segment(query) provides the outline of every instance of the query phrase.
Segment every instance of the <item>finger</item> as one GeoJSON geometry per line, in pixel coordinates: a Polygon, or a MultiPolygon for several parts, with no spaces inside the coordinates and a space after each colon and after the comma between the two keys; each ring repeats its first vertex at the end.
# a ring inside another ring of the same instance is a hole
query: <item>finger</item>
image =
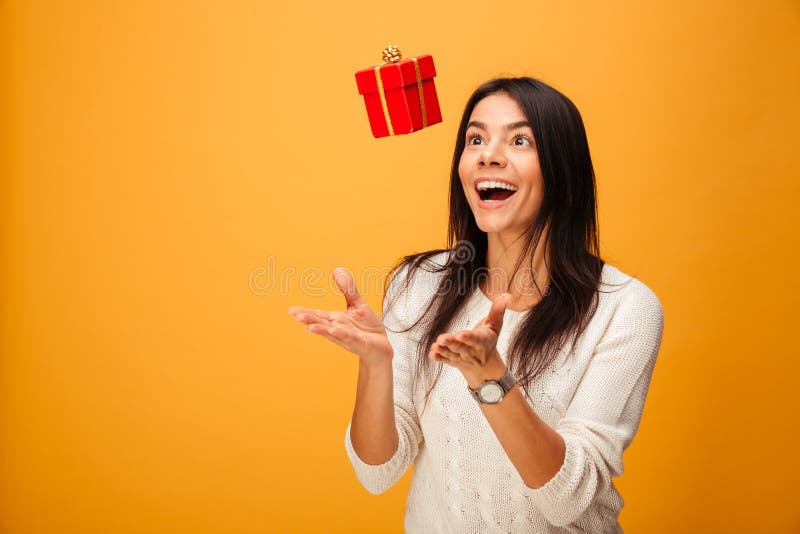
{"type": "Polygon", "coordinates": [[[338,286],[342,291],[346,300],[348,309],[357,306],[364,304],[363,298],[361,296],[358,291],[353,277],[342,267],[338,267],[333,270],[333,276],[338,286]]]}
{"type": "Polygon", "coordinates": [[[353,346],[364,343],[365,339],[363,335],[353,328],[337,324],[332,324],[327,327],[327,333],[336,339],[348,344],[348,346],[354,347],[353,346]]]}
{"type": "Polygon", "coordinates": [[[480,352],[489,344],[496,345],[496,338],[494,334],[491,334],[488,338],[485,332],[477,332],[473,330],[468,330],[455,334],[455,339],[458,344],[461,353],[467,354],[471,357],[480,352]]]}
{"type": "Polygon", "coordinates": [[[459,353],[452,350],[446,345],[440,347],[438,353],[448,361],[448,363],[463,361],[469,358],[463,356],[459,353]]]}
{"type": "Polygon", "coordinates": [[[441,344],[446,341],[452,338],[452,334],[448,333],[443,333],[438,336],[437,335],[436,343],[441,344]]]}
{"type": "Polygon", "coordinates": [[[455,339],[469,346],[477,345],[478,340],[476,334],[470,330],[466,330],[454,334],[455,339]]]}
{"type": "Polygon", "coordinates": [[[438,353],[434,353],[432,352],[428,357],[431,361],[436,361],[450,365],[452,364],[445,358],[438,353]]]}
{"type": "Polygon", "coordinates": [[[326,325],[331,323],[332,317],[330,313],[323,311],[299,307],[295,307],[291,309],[290,313],[295,319],[304,324],[320,323],[326,325]]]}
{"type": "Polygon", "coordinates": [[[308,326],[308,331],[321,336],[335,343],[349,351],[353,348],[355,342],[358,342],[357,337],[350,329],[336,326],[328,326],[317,324],[312,324],[308,326]]]}
{"type": "Polygon", "coordinates": [[[442,350],[445,356],[451,359],[474,359],[472,353],[474,348],[459,340],[456,334],[445,333],[439,336],[436,344],[446,350],[442,350]]]}
{"type": "Polygon", "coordinates": [[[456,336],[447,339],[444,344],[449,349],[454,352],[461,353],[465,354],[470,352],[471,346],[461,340],[456,336]]]}
{"type": "Polygon", "coordinates": [[[449,333],[440,335],[437,339],[437,343],[443,347],[451,348],[455,341],[455,337],[449,333]]]}
{"type": "Polygon", "coordinates": [[[321,318],[317,316],[306,314],[301,314],[296,317],[297,321],[303,324],[308,325],[317,324],[324,327],[330,327],[333,323],[327,319],[321,318]]]}
{"type": "Polygon", "coordinates": [[[438,343],[434,343],[431,347],[428,356],[429,359],[434,360],[442,361],[445,363],[450,363],[444,356],[442,352],[441,347],[438,343]]]}
{"type": "Polygon", "coordinates": [[[475,355],[474,351],[465,346],[465,350],[452,344],[447,344],[442,352],[444,356],[448,358],[453,366],[457,363],[480,363],[480,360],[475,355]]]}
{"type": "Polygon", "coordinates": [[[502,328],[505,311],[512,297],[509,293],[504,293],[492,301],[492,306],[485,320],[486,325],[490,327],[495,333],[499,334],[502,328]]]}
{"type": "Polygon", "coordinates": [[[321,318],[328,319],[328,320],[332,319],[332,313],[322,310],[296,306],[289,309],[289,314],[295,317],[301,314],[313,315],[321,318]]]}

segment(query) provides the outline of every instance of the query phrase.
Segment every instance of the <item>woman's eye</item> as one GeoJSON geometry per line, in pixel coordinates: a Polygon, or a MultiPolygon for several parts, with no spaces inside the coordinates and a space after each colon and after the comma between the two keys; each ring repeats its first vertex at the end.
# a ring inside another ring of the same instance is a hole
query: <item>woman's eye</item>
{"type": "Polygon", "coordinates": [[[532,145],[531,139],[527,136],[523,135],[519,135],[515,137],[515,145],[522,146],[528,146],[532,145]]]}
{"type": "Polygon", "coordinates": [[[481,136],[475,135],[474,134],[469,136],[468,137],[468,141],[467,139],[468,144],[472,145],[477,144],[475,141],[482,141],[480,137],[481,136]]]}

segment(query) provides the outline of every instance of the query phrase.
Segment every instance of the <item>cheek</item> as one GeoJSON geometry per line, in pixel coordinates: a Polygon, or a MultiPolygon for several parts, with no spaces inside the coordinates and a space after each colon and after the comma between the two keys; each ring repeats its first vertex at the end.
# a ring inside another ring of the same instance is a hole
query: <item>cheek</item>
{"type": "Polygon", "coordinates": [[[528,201],[530,204],[532,209],[538,210],[538,208],[541,204],[544,196],[543,185],[542,181],[535,181],[529,184],[530,188],[528,192],[528,201]]]}
{"type": "Polygon", "coordinates": [[[537,212],[543,200],[544,194],[544,181],[537,161],[533,162],[528,162],[523,171],[525,183],[527,187],[526,202],[528,209],[532,212],[537,212]]]}
{"type": "Polygon", "coordinates": [[[537,195],[541,195],[544,187],[544,182],[540,167],[537,160],[526,162],[523,173],[525,178],[525,181],[530,188],[532,193],[537,195]]]}
{"type": "Polygon", "coordinates": [[[458,170],[459,177],[462,185],[466,194],[467,186],[467,182],[470,178],[468,170],[470,167],[466,159],[463,155],[459,161],[458,170]]]}

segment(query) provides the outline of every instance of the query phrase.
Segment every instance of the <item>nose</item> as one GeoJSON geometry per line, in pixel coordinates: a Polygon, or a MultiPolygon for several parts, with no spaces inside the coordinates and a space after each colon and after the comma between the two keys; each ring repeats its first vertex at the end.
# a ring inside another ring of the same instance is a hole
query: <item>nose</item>
{"type": "Polygon", "coordinates": [[[506,165],[506,159],[502,149],[498,147],[498,143],[487,143],[484,149],[480,154],[478,165],[482,167],[489,165],[489,166],[493,165],[503,167],[506,165]]]}

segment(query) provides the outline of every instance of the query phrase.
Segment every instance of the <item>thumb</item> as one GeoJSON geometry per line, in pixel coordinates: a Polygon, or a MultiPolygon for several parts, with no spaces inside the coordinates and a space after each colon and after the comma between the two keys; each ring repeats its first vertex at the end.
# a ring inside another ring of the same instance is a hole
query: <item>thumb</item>
{"type": "Polygon", "coordinates": [[[338,267],[333,270],[333,276],[338,286],[342,291],[346,300],[348,308],[356,306],[364,302],[357,289],[355,282],[351,275],[343,267],[338,267]]]}
{"type": "Polygon", "coordinates": [[[503,293],[492,301],[492,305],[486,319],[486,324],[499,335],[502,328],[505,311],[512,299],[512,295],[508,293],[503,293]]]}

